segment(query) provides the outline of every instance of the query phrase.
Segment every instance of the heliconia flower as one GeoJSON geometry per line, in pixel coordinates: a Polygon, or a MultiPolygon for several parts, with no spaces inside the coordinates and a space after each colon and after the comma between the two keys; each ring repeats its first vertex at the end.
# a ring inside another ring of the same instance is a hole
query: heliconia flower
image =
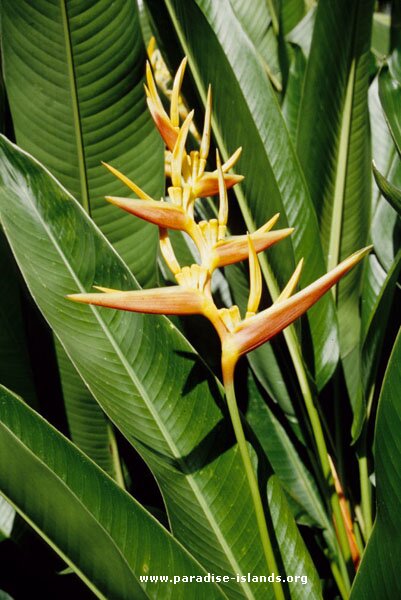
{"type": "Polygon", "coordinates": [[[280,332],[302,315],[312,306],[371,250],[370,246],[353,254],[332,270],[296,294],[291,294],[299,278],[301,265],[298,266],[282,294],[273,305],[258,314],[254,314],[258,308],[261,286],[255,259],[256,253],[250,252],[252,266],[250,298],[246,317],[242,320],[237,306],[217,310],[207,289],[208,275],[207,270],[198,265],[184,268],[175,276],[181,285],[148,290],[118,291],[97,287],[102,293],[73,294],[66,297],[77,302],[124,310],[144,313],[186,315],[191,314],[202,314],[208,318],[216,328],[222,343],[222,363],[231,373],[240,356],[258,347],[280,332]]]}
{"type": "Polygon", "coordinates": [[[216,152],[216,171],[206,173],[205,168],[210,146],[211,92],[209,88],[206,106],[204,128],[198,151],[186,152],[186,141],[193,117],[193,111],[188,113],[181,127],[179,125],[179,97],[186,60],[181,63],[174,82],[171,98],[170,116],[166,113],[157,92],[149,64],[147,68],[147,89],[148,101],[157,119],[159,129],[169,148],[169,165],[172,184],[168,189],[169,201],[156,201],[132,181],[112,166],[104,163],[109,170],[135,193],[138,199],[109,196],[105,198],[111,203],[137,216],[158,226],[161,251],[177,282],[175,286],[145,290],[121,291],[95,286],[101,293],[71,294],[68,298],[77,302],[136,312],[172,315],[200,314],[209,319],[219,335],[222,346],[222,365],[225,382],[233,377],[235,365],[239,357],[266,342],[303,314],[315,303],[370,251],[370,247],[357,252],[301,291],[294,293],[300,277],[303,261],[301,260],[287,284],[272,306],[258,313],[262,290],[262,278],[257,254],[288,236],[294,229],[271,230],[279,218],[276,214],[262,227],[251,234],[226,237],[229,207],[227,188],[240,180],[242,176],[226,174],[242,153],[240,147],[225,164],[221,164],[220,155],[216,152]],[[214,269],[244,260],[249,259],[250,289],[246,313],[242,320],[238,306],[218,309],[212,297],[211,282],[214,269]],[[194,241],[200,256],[199,264],[180,267],[168,234],[168,229],[185,231],[194,241]],[[217,218],[196,222],[194,218],[194,203],[197,197],[219,194],[217,218]]]}

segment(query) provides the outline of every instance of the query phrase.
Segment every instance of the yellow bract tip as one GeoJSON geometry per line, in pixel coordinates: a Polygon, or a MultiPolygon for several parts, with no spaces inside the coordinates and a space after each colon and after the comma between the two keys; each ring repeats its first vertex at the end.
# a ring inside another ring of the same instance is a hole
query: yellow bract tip
{"type": "Polygon", "coordinates": [[[303,266],[304,259],[302,258],[299,262],[293,274],[285,287],[277,299],[275,303],[280,302],[290,297],[293,293],[299,281],[303,266]]]}
{"type": "Polygon", "coordinates": [[[249,259],[250,285],[250,290],[247,308],[247,314],[254,314],[257,312],[260,302],[262,290],[262,286],[261,271],[256,251],[251,237],[248,232],[247,239],[248,237],[249,259]]]}
{"type": "Polygon", "coordinates": [[[179,110],[180,94],[183,78],[185,72],[185,68],[187,63],[187,57],[184,57],[179,67],[175,76],[173,86],[171,98],[170,111],[170,115],[171,123],[173,127],[179,127],[179,110]]]}

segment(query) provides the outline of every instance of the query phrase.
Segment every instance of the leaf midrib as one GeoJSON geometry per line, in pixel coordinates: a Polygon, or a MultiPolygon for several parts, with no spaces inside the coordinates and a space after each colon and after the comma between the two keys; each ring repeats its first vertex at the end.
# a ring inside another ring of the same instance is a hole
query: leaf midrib
{"type": "Polygon", "coordinates": [[[60,0],[60,4],[65,45],[69,84],[70,88],[71,101],[73,121],[75,136],[78,166],[79,177],[81,196],[81,203],[87,213],[90,214],[90,208],[88,182],[87,177],[83,136],[81,117],[80,113],[78,92],[75,73],[73,53],[68,14],[65,0],[60,0]]]}

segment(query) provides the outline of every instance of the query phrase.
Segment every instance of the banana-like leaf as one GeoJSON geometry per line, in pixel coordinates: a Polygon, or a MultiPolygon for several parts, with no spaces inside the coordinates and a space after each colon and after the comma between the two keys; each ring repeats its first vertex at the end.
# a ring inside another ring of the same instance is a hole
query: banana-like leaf
{"type": "MultiPolygon", "coordinates": [[[[127,195],[126,187],[106,171],[100,161],[107,161],[120,169],[129,177],[157,198],[164,192],[163,147],[147,109],[143,87],[143,78],[146,55],[141,35],[138,13],[135,0],[102,1],[89,4],[85,1],[52,3],[46,1],[6,0],[2,5],[2,48],[4,73],[16,137],[19,145],[36,156],[82,204],[129,265],[142,285],[153,285],[157,252],[157,231],[145,222],[132,217],[103,201],[106,194],[127,195]]],[[[77,374],[64,362],[60,367],[67,417],[75,440],[92,456],[103,454],[102,465],[110,474],[115,466],[104,459],[109,451],[110,428],[95,402],[80,383],[77,374]],[[83,392],[77,397],[79,385],[83,392]],[[98,447],[94,454],[94,442],[98,447]],[[100,448],[101,439],[105,447],[100,448]]],[[[23,392],[15,386],[9,385],[13,389],[23,392]]]]}
{"type": "Polygon", "coordinates": [[[401,537],[393,534],[401,527],[400,519],[399,500],[401,493],[401,481],[399,465],[401,460],[400,434],[401,426],[400,396],[401,382],[401,331],[394,346],[386,372],[380,396],[375,431],[375,440],[374,444],[377,502],[377,518],[352,589],[351,600],[358,600],[362,598],[397,598],[401,596],[401,581],[399,575],[399,557],[401,553],[401,537]]]}
{"type": "Polygon", "coordinates": [[[279,0],[280,8],[280,22],[283,34],[285,35],[295,28],[305,15],[307,11],[307,8],[305,0],[279,0]]]}
{"type": "Polygon", "coordinates": [[[13,526],[15,517],[15,511],[13,507],[0,495],[0,541],[1,541],[9,537],[12,531],[13,526]]]}
{"type": "Polygon", "coordinates": [[[14,394],[0,385],[0,490],[13,504],[21,515],[68,564],[99,598],[132,599],[161,598],[225,598],[215,584],[200,584],[188,590],[184,584],[174,586],[170,583],[142,583],[139,578],[144,575],[167,575],[170,582],[175,574],[205,575],[205,571],[161,525],[131,497],[123,491],[91,461],[72,444],[14,394]]]}
{"type": "Polygon", "coordinates": [[[235,14],[255,48],[255,52],[259,54],[267,74],[275,88],[280,92],[282,88],[282,77],[280,67],[279,46],[276,32],[274,30],[276,26],[269,9],[276,15],[272,2],[266,2],[266,0],[257,0],[251,3],[240,0],[229,0],[235,14]]]}
{"type": "Polygon", "coordinates": [[[146,7],[143,0],[136,0],[140,22],[143,40],[146,47],[148,45],[153,35],[150,24],[148,15],[146,9],[146,7]]]}
{"type": "MultiPolygon", "coordinates": [[[[247,481],[237,447],[230,439],[231,428],[221,409],[222,397],[220,387],[188,343],[167,318],[71,304],[65,297],[67,293],[88,291],[95,284],[117,289],[136,289],[138,285],[129,270],[74,199],[36,161],[1,137],[0,177],[0,213],[7,235],[31,293],[52,327],[70,358],[105,412],[143,456],[157,478],[165,500],[173,532],[208,570],[232,577],[225,585],[230,597],[273,598],[273,589],[268,583],[247,581],[248,572],[264,573],[266,567],[247,481]]],[[[281,556],[285,569],[292,574],[297,566],[308,574],[308,585],[289,584],[290,593],[295,597],[319,596],[320,585],[310,557],[293,523],[276,518],[276,538],[285,538],[286,552],[281,556]]],[[[279,493],[272,496],[269,512],[276,513],[285,500],[279,493]]]]}
{"type": "MultiPolygon", "coordinates": [[[[211,83],[214,96],[213,130],[222,154],[225,158],[240,145],[244,148],[238,165],[238,172],[245,174],[244,184],[234,187],[248,228],[251,232],[278,211],[282,216],[281,225],[296,227],[292,237],[269,250],[268,257],[273,267],[274,277],[270,271],[265,257],[261,257],[262,267],[273,296],[278,293],[275,277],[284,285],[294,267],[291,245],[292,243],[296,259],[305,258],[305,268],[301,286],[322,274],[324,267],[316,218],[299,164],[272,87],[253,47],[250,43],[228,0],[211,1],[201,0],[189,0],[184,3],[173,0],[164,0],[185,55],[189,56],[189,64],[201,97],[205,101],[207,82],[211,83]]],[[[313,343],[315,376],[319,388],[323,386],[333,372],[338,360],[337,332],[332,301],[328,295],[323,302],[312,309],[308,317],[313,343]]],[[[154,19],[157,23],[159,3],[152,0],[146,0],[154,19]]]]}
{"type": "Polygon", "coordinates": [[[366,418],[366,407],[376,378],[382,347],[386,332],[388,320],[401,267],[401,250],[399,250],[388,272],[385,271],[375,255],[369,256],[367,267],[364,274],[361,297],[361,371],[363,391],[359,406],[356,407],[352,431],[354,441],[361,431],[366,418]]]}
{"type": "Polygon", "coordinates": [[[107,473],[122,485],[124,484],[118,451],[112,424],[108,420],[103,411],[97,403],[69,359],[60,343],[55,339],[55,346],[60,378],[70,435],[73,442],[87,455],[93,460],[107,473]]]}
{"type": "Polygon", "coordinates": [[[50,4],[45,0],[38,0],[33,3],[26,0],[5,0],[2,4],[1,34],[4,75],[17,142],[22,147],[36,156],[82,204],[135,273],[142,285],[153,283],[157,248],[157,231],[143,221],[132,218],[104,201],[105,194],[118,196],[126,194],[127,188],[101,165],[101,160],[113,164],[157,199],[164,193],[163,148],[147,109],[143,87],[144,68],[146,56],[141,34],[138,12],[135,0],[101,1],[89,4],[83,0],[73,3],[63,2],[50,4]]]}
{"type": "Polygon", "coordinates": [[[381,192],[383,196],[391,205],[397,212],[401,217],[401,190],[386,179],[373,164],[373,170],[375,178],[377,185],[381,192]]]}
{"type": "Polygon", "coordinates": [[[299,46],[294,44],[292,47],[292,57],[289,72],[287,86],[282,107],[283,115],[290,135],[293,143],[296,143],[297,132],[298,128],[298,121],[301,97],[306,67],[306,60],[303,51],[299,46]]]}
{"type": "Polygon", "coordinates": [[[327,516],[315,482],[311,474],[303,463],[293,443],[278,419],[264,401],[258,390],[252,374],[248,378],[248,403],[246,413],[246,419],[255,433],[268,459],[279,479],[284,490],[291,500],[290,505],[298,522],[309,524],[326,530],[333,536],[332,526],[327,516]]]}
{"type": "MultiPolygon", "coordinates": [[[[379,291],[375,293],[375,286],[368,283],[364,289],[363,299],[368,305],[372,304],[371,299],[365,297],[370,293],[374,298],[374,303],[370,310],[369,315],[364,317],[362,335],[362,369],[364,385],[365,390],[369,390],[375,379],[378,363],[378,357],[382,344],[386,330],[385,325],[388,321],[388,317],[393,299],[396,286],[401,268],[401,248],[395,259],[393,266],[387,274],[383,282],[381,282],[379,291]]],[[[376,262],[375,266],[377,270],[381,269],[376,260],[373,256],[371,260],[376,262]]]]}
{"type": "MultiPolygon", "coordinates": [[[[370,88],[370,104],[372,131],[372,143],[373,159],[378,170],[391,184],[401,188],[401,163],[399,155],[396,150],[400,148],[401,142],[401,131],[398,115],[401,105],[401,54],[395,50],[388,63],[388,67],[384,66],[378,77],[378,95],[375,85],[370,88]]],[[[379,199],[380,191],[375,183],[375,193],[373,205],[375,212],[372,222],[371,233],[377,256],[383,268],[388,272],[391,268],[401,241],[401,224],[396,212],[383,198],[379,199]]]]}
{"type": "Polygon", "coordinates": [[[313,4],[304,17],[297,25],[294,29],[287,34],[286,40],[291,43],[301,47],[306,57],[309,56],[311,44],[312,42],[313,32],[316,16],[316,5],[313,4]]]}
{"type": "Polygon", "coordinates": [[[399,71],[401,64],[397,54],[390,65],[392,68],[391,72],[388,66],[383,67],[379,75],[379,93],[380,99],[390,131],[399,154],[401,154],[401,121],[399,111],[401,104],[401,84],[399,78],[399,71]]]}
{"type": "Polygon", "coordinates": [[[372,35],[372,40],[371,45],[372,51],[378,58],[382,59],[390,54],[390,39],[391,35],[390,20],[390,15],[382,13],[375,13],[373,18],[372,35]]]}
{"type": "MultiPolygon", "coordinates": [[[[321,0],[318,5],[312,44],[307,67],[300,110],[297,143],[298,151],[317,212],[328,268],[332,267],[356,249],[365,245],[367,241],[371,200],[370,169],[370,146],[367,97],[370,71],[370,40],[372,16],[374,4],[373,0],[359,0],[351,4],[345,0],[321,0]]],[[[340,351],[352,405],[356,406],[361,393],[359,370],[359,346],[360,332],[359,297],[362,269],[353,270],[352,276],[337,286],[337,299],[340,333],[340,351]]]]}
{"type": "MultiPolygon", "coordinates": [[[[395,146],[386,121],[379,95],[379,77],[376,76],[369,87],[368,100],[371,132],[372,150],[372,157],[378,169],[387,179],[391,170],[395,160],[397,160],[395,146]]],[[[372,215],[380,198],[380,191],[377,186],[373,176],[372,177],[373,188],[372,191],[372,215]]]]}

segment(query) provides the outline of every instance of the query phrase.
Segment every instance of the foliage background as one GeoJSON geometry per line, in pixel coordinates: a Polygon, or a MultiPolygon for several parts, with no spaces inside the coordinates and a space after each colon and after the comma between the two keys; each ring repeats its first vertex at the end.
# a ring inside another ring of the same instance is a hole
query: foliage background
{"type": "MultiPolygon", "coordinates": [[[[110,162],[157,199],[164,193],[163,146],[148,113],[143,88],[146,47],[152,32],[172,73],[185,53],[189,59],[189,72],[183,87],[187,106],[195,106],[199,128],[208,83],[212,83],[214,102],[213,141],[225,158],[241,144],[244,150],[236,171],[247,176],[232,196],[232,232],[252,231],[279,210],[281,227],[296,226],[294,235],[262,257],[266,303],[277,295],[300,257],[306,258],[301,288],[361,246],[373,241],[374,254],[338,287],[335,303],[328,295],[301,322],[242,362],[237,382],[242,409],[264,455],[280,479],[293,514],[326,586],[327,598],[336,594],[322,546],[330,544],[330,521],[324,496],[304,403],[306,396],[319,401],[328,440],[357,527],[361,525],[361,547],[368,539],[370,515],[374,517],[376,465],[372,450],[378,398],[399,325],[400,220],[396,210],[396,189],[385,190],[386,182],[400,185],[399,80],[400,8],[398,2],[379,5],[369,0],[312,3],[295,0],[268,2],[146,0],[146,4],[123,0],[112,2],[2,2],[2,127],[5,134],[38,159],[72,193],[117,250],[141,286],[151,287],[165,277],[157,255],[157,230],[103,202],[103,195],[124,195],[124,186],[109,176],[99,161],[110,162]],[[385,181],[377,180],[392,204],[382,195],[371,173],[372,158],[385,181]]],[[[19,394],[117,480],[123,478],[132,495],[166,524],[165,506],[151,470],[105,416],[77,374],[33,302],[3,236],[1,242],[0,382],[19,394]]],[[[93,597],[73,574],[58,575],[65,565],[18,519],[4,509],[4,540],[0,545],[0,587],[18,599],[28,590],[46,597],[93,597]]],[[[378,563],[378,556],[388,556],[390,527],[397,527],[392,507],[400,482],[390,469],[399,463],[399,420],[396,405],[399,374],[394,366],[385,389],[388,410],[376,432],[377,461],[386,474],[382,484],[383,517],[379,516],[355,595],[381,588],[381,576],[391,570],[387,585],[396,585],[396,565],[378,563]],[[375,564],[373,582],[367,577],[369,562],[375,564]]],[[[173,320],[218,377],[218,354],[210,351],[213,332],[195,319],[173,320]]],[[[232,266],[221,275],[216,290],[223,302],[230,294],[241,307],[247,300],[247,268],[232,266]]],[[[178,235],[174,241],[180,257],[190,255],[191,250],[178,235]]],[[[397,344],[392,364],[399,364],[397,344]]]]}

